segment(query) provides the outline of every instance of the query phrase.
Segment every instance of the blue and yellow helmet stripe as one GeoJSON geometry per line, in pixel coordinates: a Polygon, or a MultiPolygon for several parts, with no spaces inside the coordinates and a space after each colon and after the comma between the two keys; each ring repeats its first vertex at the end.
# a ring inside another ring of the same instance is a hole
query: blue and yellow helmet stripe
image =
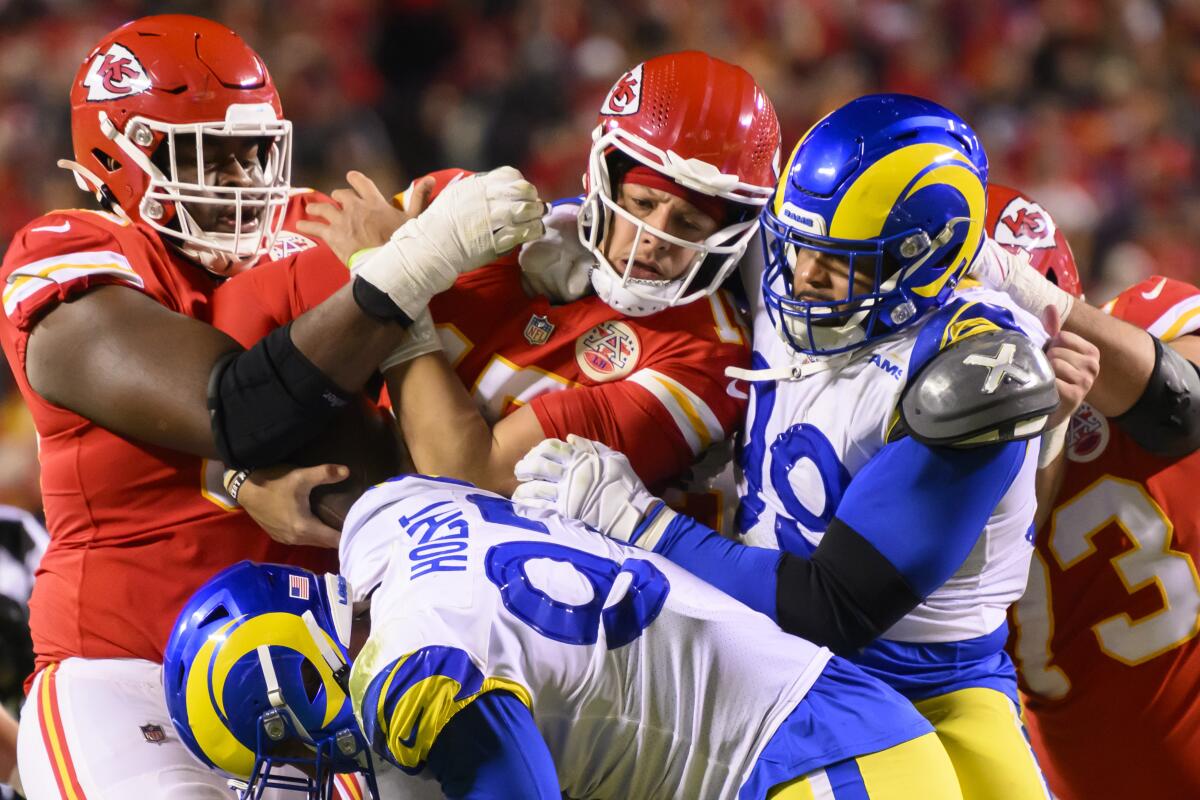
{"type": "Polygon", "coordinates": [[[900,95],[874,95],[857,99],[828,115],[810,129],[793,150],[762,221],[765,258],[764,292],[767,309],[784,338],[796,349],[812,353],[837,352],[817,346],[815,333],[828,333],[833,318],[843,319],[847,330],[856,326],[856,336],[843,349],[851,349],[906,325],[947,300],[951,290],[975,256],[984,236],[987,176],[987,157],[970,127],[951,112],[927,100],[900,95]],[[860,285],[830,304],[794,299],[794,254],[803,248],[826,253],[848,263],[860,285]],[[862,290],[861,279],[865,274],[875,286],[869,293],[862,290]]]}

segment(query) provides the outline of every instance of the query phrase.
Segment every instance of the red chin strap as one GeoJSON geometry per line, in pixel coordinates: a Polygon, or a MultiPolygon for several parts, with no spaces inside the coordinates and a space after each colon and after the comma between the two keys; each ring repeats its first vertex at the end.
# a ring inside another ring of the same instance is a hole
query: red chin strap
{"type": "Polygon", "coordinates": [[[623,178],[622,185],[629,183],[644,186],[669,193],[685,200],[720,225],[726,220],[729,201],[684,187],[669,177],[644,165],[637,165],[630,169],[623,178]]]}

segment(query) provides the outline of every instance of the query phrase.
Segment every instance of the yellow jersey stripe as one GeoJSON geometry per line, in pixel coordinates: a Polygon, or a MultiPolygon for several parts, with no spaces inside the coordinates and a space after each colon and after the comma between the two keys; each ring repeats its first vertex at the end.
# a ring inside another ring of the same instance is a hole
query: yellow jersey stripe
{"type": "Polygon", "coordinates": [[[1167,342],[1186,334],[1194,332],[1200,325],[1200,297],[1193,297],[1181,302],[1161,317],[1148,329],[1151,334],[1159,337],[1162,341],[1167,342]]]}
{"type": "Polygon", "coordinates": [[[667,411],[694,453],[698,454],[716,442],[725,438],[724,430],[713,412],[701,398],[679,382],[659,372],[649,369],[644,369],[636,372],[627,379],[647,389],[667,411]]]}

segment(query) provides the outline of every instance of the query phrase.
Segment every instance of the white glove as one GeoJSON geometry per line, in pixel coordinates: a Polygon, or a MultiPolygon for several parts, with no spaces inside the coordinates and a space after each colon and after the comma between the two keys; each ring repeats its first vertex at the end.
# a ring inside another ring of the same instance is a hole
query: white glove
{"type": "Polygon", "coordinates": [[[985,238],[979,253],[968,269],[968,274],[977,279],[988,288],[1004,292],[1010,296],[1017,305],[1040,319],[1047,307],[1054,306],[1058,309],[1060,321],[1065,321],[1074,303],[1074,297],[1043,276],[1030,262],[1028,254],[1022,251],[1015,253],[996,242],[990,236],[985,238]]]}
{"type": "Polygon", "coordinates": [[[553,510],[565,516],[579,520],[609,537],[650,550],[654,548],[674,513],[649,492],[633,470],[625,455],[602,444],[571,434],[566,442],[548,438],[533,448],[514,466],[514,475],[523,482],[512,494],[513,501],[524,505],[553,510]],[[636,531],[648,512],[656,515],[645,530],[636,531]]]}
{"type": "Polygon", "coordinates": [[[422,355],[442,350],[442,345],[428,308],[419,314],[405,331],[405,335],[400,344],[380,364],[379,371],[384,374],[391,368],[409,361],[422,355]]]}
{"type": "Polygon", "coordinates": [[[543,219],[545,234],[539,239],[529,242],[522,246],[518,258],[523,274],[537,293],[547,296],[555,303],[565,303],[580,299],[590,291],[590,271],[596,259],[580,240],[577,221],[581,206],[573,203],[564,203],[550,209],[543,219]]]}
{"type": "Polygon", "coordinates": [[[544,228],[541,218],[546,207],[537,197],[536,189],[513,167],[502,167],[492,171],[467,177],[448,186],[421,215],[408,221],[394,232],[389,241],[356,265],[355,274],[387,294],[408,317],[415,320],[433,296],[451,287],[458,275],[494,261],[498,255],[542,235],[544,228]]]}

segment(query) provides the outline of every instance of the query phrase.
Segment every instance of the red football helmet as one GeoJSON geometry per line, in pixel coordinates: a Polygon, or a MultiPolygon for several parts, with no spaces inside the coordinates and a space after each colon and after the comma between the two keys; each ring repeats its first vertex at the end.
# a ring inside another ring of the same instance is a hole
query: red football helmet
{"type": "Polygon", "coordinates": [[[1023,251],[1029,256],[1031,264],[1041,273],[1065,291],[1077,297],[1082,296],[1082,285],[1070,246],[1047,211],[1029,197],[1009,187],[992,183],[988,187],[987,200],[986,231],[996,242],[1013,250],[1023,251]]]}
{"type": "Polygon", "coordinates": [[[775,110],[763,91],[746,70],[695,50],[656,57],[634,67],[617,81],[604,100],[596,127],[585,182],[586,195],[580,215],[580,238],[599,263],[590,275],[598,295],[616,309],[630,315],[644,315],[714,293],[733,270],[755,232],[758,215],[774,189],[779,169],[780,128],[775,110]],[[721,228],[701,242],[687,242],[648,224],[617,205],[616,190],[627,169],[641,165],[649,167],[685,189],[727,202],[721,228]],[[690,266],[681,277],[666,282],[632,279],[629,268],[619,273],[603,252],[603,242],[613,214],[638,226],[635,245],[645,231],[661,240],[696,251],[690,266]]]}
{"type": "Polygon", "coordinates": [[[290,193],[291,123],[283,118],[279,96],[261,58],[230,29],[200,17],[165,14],[135,20],[110,33],[88,55],[77,74],[71,92],[73,146],[76,160],[58,162],[73,171],[81,188],[94,192],[104,205],[132,220],[143,222],[177,245],[188,257],[217,274],[229,274],[252,263],[268,252],[282,225],[290,193]],[[261,175],[246,185],[231,186],[205,179],[204,144],[216,137],[258,138],[261,175]],[[225,223],[201,228],[192,213],[204,205],[228,207],[225,223]],[[181,175],[180,146],[185,141],[195,146],[183,148],[195,164],[187,163],[189,175],[181,175]]]}

